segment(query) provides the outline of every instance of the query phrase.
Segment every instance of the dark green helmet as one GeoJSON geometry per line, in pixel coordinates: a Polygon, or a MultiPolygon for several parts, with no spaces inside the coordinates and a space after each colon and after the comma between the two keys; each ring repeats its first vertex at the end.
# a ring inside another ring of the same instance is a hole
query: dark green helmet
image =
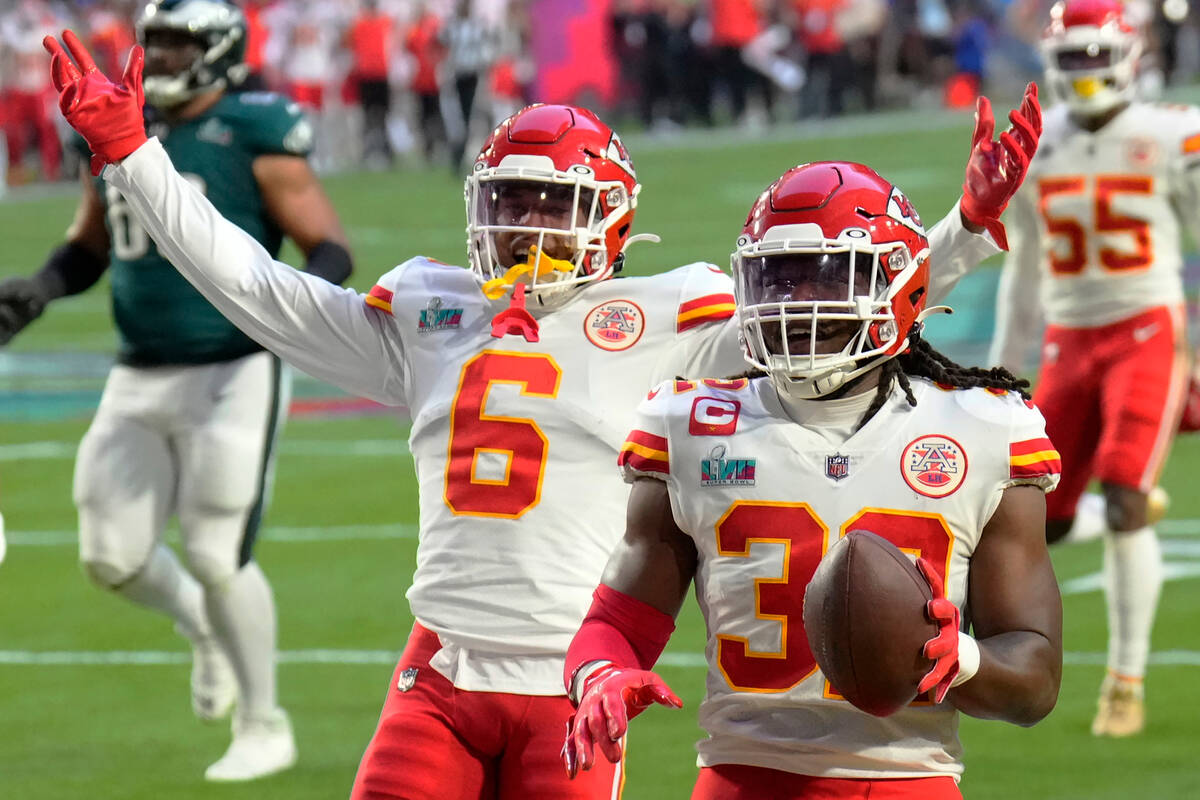
{"type": "Polygon", "coordinates": [[[223,0],[152,0],[144,8],[136,24],[138,40],[145,48],[148,34],[158,31],[167,31],[187,35],[200,46],[202,53],[185,69],[174,75],[144,77],[145,99],[152,107],[172,108],[205,91],[236,86],[247,78],[249,69],[245,62],[247,24],[244,14],[234,3],[223,0]]]}

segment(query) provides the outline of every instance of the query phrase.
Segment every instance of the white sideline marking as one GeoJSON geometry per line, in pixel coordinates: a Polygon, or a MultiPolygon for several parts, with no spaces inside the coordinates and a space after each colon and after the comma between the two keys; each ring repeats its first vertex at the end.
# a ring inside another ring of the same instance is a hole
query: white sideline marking
{"type": "MultiPolygon", "coordinates": [[[[373,525],[291,527],[282,526],[266,527],[260,535],[260,540],[282,542],[349,541],[397,539],[415,539],[419,530],[414,524],[381,524],[373,525]]],[[[19,547],[41,547],[75,545],[79,539],[76,531],[8,531],[8,544],[19,547]]]]}
{"type": "MultiPolygon", "coordinates": [[[[326,457],[389,457],[409,454],[408,443],[402,439],[367,439],[349,440],[289,439],[285,437],[280,444],[280,452],[285,455],[319,456],[326,457]]],[[[78,442],[46,441],[36,441],[24,443],[0,445],[0,461],[73,459],[78,449],[78,442]]]]}
{"type": "MultiPolygon", "coordinates": [[[[42,651],[0,650],[0,666],[144,666],[183,665],[191,663],[191,653],[183,651],[42,651]]],[[[371,666],[376,665],[394,665],[399,657],[400,650],[307,649],[278,652],[278,663],[303,665],[322,664],[371,666]]],[[[1187,650],[1172,650],[1152,653],[1148,662],[1154,666],[1200,666],[1200,652],[1187,650]]],[[[702,653],[666,653],[658,662],[659,666],[694,668],[707,666],[702,653]]],[[[1099,652],[1064,652],[1064,664],[1074,666],[1104,666],[1107,654],[1099,652]]]]}

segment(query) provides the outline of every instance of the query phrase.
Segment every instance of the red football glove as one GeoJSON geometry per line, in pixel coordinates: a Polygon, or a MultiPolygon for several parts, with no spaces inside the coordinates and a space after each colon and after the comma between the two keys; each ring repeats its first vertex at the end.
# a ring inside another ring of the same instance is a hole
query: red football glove
{"type": "Polygon", "coordinates": [[[946,597],[942,579],[930,562],[924,558],[917,558],[917,565],[932,590],[933,598],[926,605],[926,615],[940,627],[937,636],[926,642],[923,648],[923,656],[936,662],[918,685],[918,694],[923,694],[936,686],[934,702],[942,702],[959,670],[958,655],[958,639],[960,619],[959,609],[946,597]]]}
{"type": "Polygon", "coordinates": [[[51,76],[59,95],[59,107],[69,124],[84,137],[94,155],[91,161],[92,175],[98,175],[104,164],[119,162],[147,141],[142,109],[144,101],[142,78],[144,55],[141,47],[135,45],[130,53],[120,84],[114,83],[98,70],[89,52],[72,31],[65,30],[62,37],[70,56],[53,36],[46,36],[42,43],[51,55],[51,76]]]}
{"type": "Polygon", "coordinates": [[[654,703],[681,709],[683,703],[656,673],[649,671],[607,665],[586,679],[578,709],[568,722],[567,736],[562,751],[568,773],[573,778],[580,769],[587,770],[593,765],[594,749],[597,745],[608,761],[616,763],[622,759],[621,740],[627,729],[628,721],[654,703]]]}
{"type": "Polygon", "coordinates": [[[999,219],[1011,198],[1020,186],[1036,151],[1042,130],[1042,118],[1036,84],[1031,82],[1026,89],[1020,108],[1009,112],[1011,127],[1000,135],[999,142],[993,142],[994,120],[989,99],[981,96],[978,101],[971,153],[967,164],[960,210],[967,220],[988,230],[1001,248],[1007,251],[1008,245],[1005,230],[999,219]]]}

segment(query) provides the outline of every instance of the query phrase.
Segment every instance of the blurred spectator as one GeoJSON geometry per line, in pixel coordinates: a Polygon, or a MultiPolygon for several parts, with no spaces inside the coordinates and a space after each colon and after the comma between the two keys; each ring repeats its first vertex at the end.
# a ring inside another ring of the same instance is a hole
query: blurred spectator
{"type": "Polygon", "coordinates": [[[99,2],[93,4],[87,11],[84,18],[88,31],[88,40],[92,54],[101,70],[110,75],[121,74],[129,52],[135,42],[135,35],[130,17],[122,3],[112,2],[99,2]]]}
{"type": "Polygon", "coordinates": [[[499,32],[501,40],[497,58],[491,70],[489,85],[491,100],[491,126],[496,125],[530,103],[530,85],[535,73],[535,66],[529,54],[530,48],[529,10],[523,0],[514,0],[508,7],[509,15],[499,32]]]}
{"type": "Polygon", "coordinates": [[[55,123],[57,117],[56,96],[50,81],[47,55],[41,43],[44,36],[57,34],[61,22],[43,0],[20,0],[19,4],[0,19],[0,103],[8,154],[8,182],[12,184],[25,182],[29,177],[25,169],[24,160],[27,147],[35,142],[39,153],[42,180],[57,180],[60,174],[61,150],[55,123]]]}
{"type": "Polygon", "coordinates": [[[694,118],[707,127],[713,125],[712,96],[715,69],[711,46],[712,29],[704,5],[681,0],[663,0],[668,28],[667,57],[669,65],[686,64],[686,69],[670,69],[674,110],[672,117],[677,123],[683,124],[694,118]]]}
{"type": "Polygon", "coordinates": [[[470,0],[458,0],[453,15],[444,22],[439,35],[447,51],[444,63],[447,69],[447,87],[455,102],[453,106],[459,114],[452,131],[451,167],[457,176],[461,167],[469,136],[481,77],[487,74],[497,55],[498,36],[496,31],[484,20],[473,15],[470,0]]]}
{"type": "Polygon", "coordinates": [[[717,80],[728,91],[732,116],[735,121],[744,121],[747,104],[747,96],[750,91],[759,90],[765,106],[770,107],[770,93],[763,77],[749,67],[743,59],[742,50],[759,35],[763,27],[759,0],[709,0],[711,28],[711,43],[713,48],[717,80]]]}
{"type": "Polygon", "coordinates": [[[357,87],[357,96],[364,114],[363,143],[363,158],[369,164],[375,166],[390,165],[393,157],[387,131],[387,120],[391,104],[391,93],[389,81],[390,65],[393,52],[393,20],[380,10],[378,0],[364,0],[362,9],[349,28],[346,39],[353,58],[351,76],[357,87]]]}
{"type": "Polygon", "coordinates": [[[432,161],[439,143],[446,140],[446,127],[441,110],[440,87],[438,76],[445,49],[439,38],[440,18],[426,3],[423,11],[408,31],[405,38],[405,47],[415,63],[411,86],[417,102],[418,124],[426,161],[432,161]]]}
{"type": "Polygon", "coordinates": [[[969,0],[963,0],[955,9],[954,57],[955,73],[946,84],[945,103],[948,107],[969,108],[973,106],[982,86],[987,56],[991,41],[990,25],[985,12],[969,0]]]}
{"type": "Polygon", "coordinates": [[[247,39],[246,62],[250,72],[248,77],[242,84],[242,89],[248,91],[264,91],[269,85],[266,70],[266,51],[270,33],[268,26],[270,15],[267,11],[272,4],[272,0],[243,0],[242,5],[247,22],[247,39]]]}
{"type": "Polygon", "coordinates": [[[631,101],[631,108],[645,127],[654,127],[656,120],[665,119],[668,112],[671,64],[668,60],[668,44],[669,32],[666,18],[660,5],[647,0],[615,0],[611,20],[614,49],[621,76],[622,88],[621,95],[631,101]]]}
{"type": "Polygon", "coordinates": [[[823,117],[842,113],[844,106],[844,96],[853,79],[851,59],[837,23],[839,17],[845,10],[848,4],[847,0],[794,0],[797,22],[797,37],[807,56],[807,82],[802,96],[801,111],[802,115],[823,117]]]}

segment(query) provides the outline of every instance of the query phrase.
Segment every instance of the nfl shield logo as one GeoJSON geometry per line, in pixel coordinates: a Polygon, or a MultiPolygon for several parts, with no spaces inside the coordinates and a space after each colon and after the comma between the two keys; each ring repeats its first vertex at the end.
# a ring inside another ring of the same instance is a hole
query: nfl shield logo
{"type": "Polygon", "coordinates": [[[418,673],[418,668],[414,667],[410,667],[402,671],[399,676],[397,683],[397,687],[400,692],[406,692],[412,689],[415,683],[418,673]]]}
{"type": "Polygon", "coordinates": [[[846,455],[834,454],[826,457],[826,473],[827,477],[835,481],[839,481],[847,477],[849,472],[850,457],[846,455]]]}

